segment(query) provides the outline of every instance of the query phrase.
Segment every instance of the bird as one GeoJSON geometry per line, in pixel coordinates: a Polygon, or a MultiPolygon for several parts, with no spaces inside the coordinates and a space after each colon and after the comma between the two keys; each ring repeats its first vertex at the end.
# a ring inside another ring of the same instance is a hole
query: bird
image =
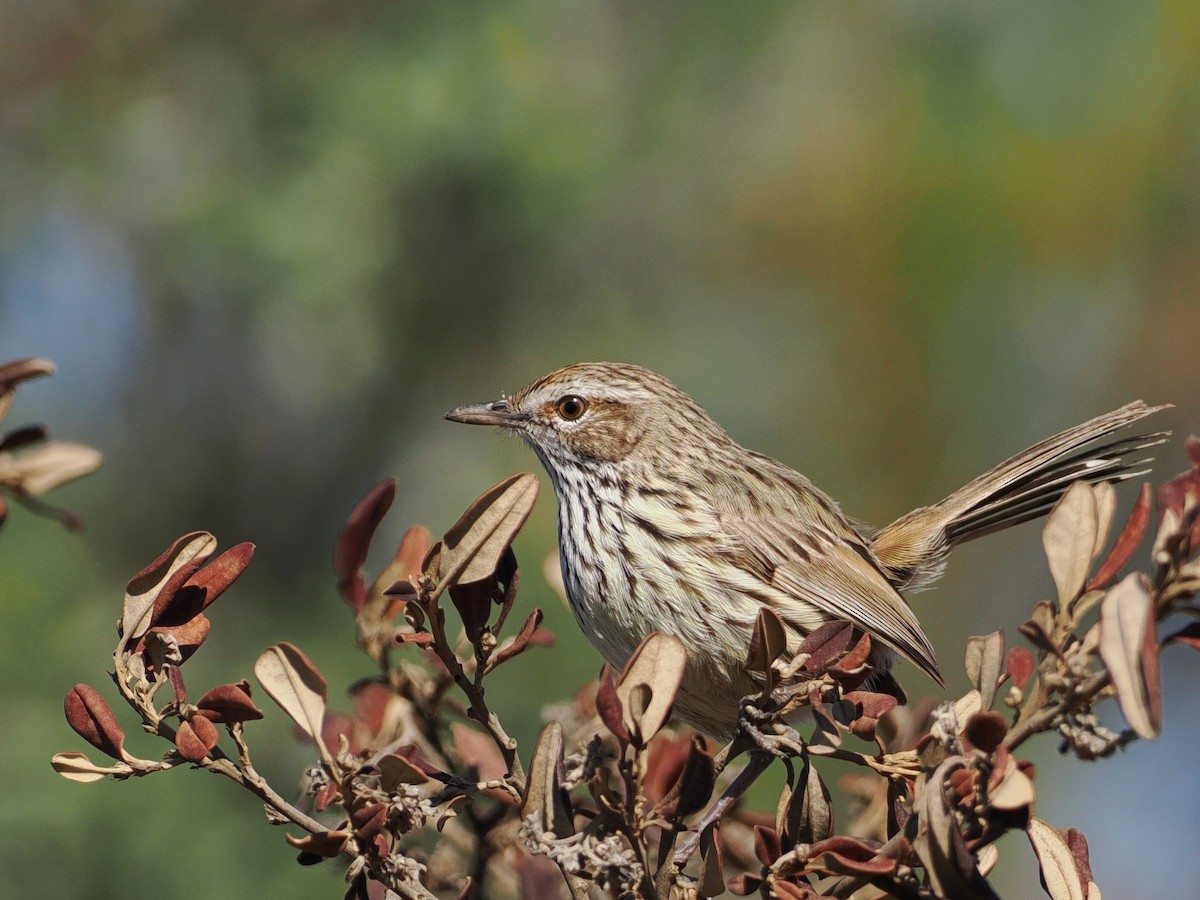
{"type": "Polygon", "coordinates": [[[785,624],[789,652],[821,625],[842,619],[872,638],[870,689],[905,696],[891,669],[898,656],[911,662],[941,685],[945,683],[932,645],[905,596],[938,579],[954,546],[1044,515],[1074,481],[1118,482],[1146,473],[1143,450],[1165,440],[1165,433],[1102,439],[1164,408],[1136,401],[1045,440],[1012,457],[935,504],[916,509],[883,528],[870,528],[845,515],[837,502],[789,466],[738,445],[698,403],[663,376],[637,365],[601,362],[569,365],[541,376],[513,395],[450,410],[444,417],[453,422],[497,427],[518,436],[532,449],[549,476],[557,498],[560,562],[569,605],[580,628],[606,661],[619,672],[640,642],[654,631],[675,636],[687,647],[687,665],[673,706],[673,716],[714,739],[729,740],[738,729],[742,700],[757,689],[745,663],[758,610],[766,606],[785,624]]]}

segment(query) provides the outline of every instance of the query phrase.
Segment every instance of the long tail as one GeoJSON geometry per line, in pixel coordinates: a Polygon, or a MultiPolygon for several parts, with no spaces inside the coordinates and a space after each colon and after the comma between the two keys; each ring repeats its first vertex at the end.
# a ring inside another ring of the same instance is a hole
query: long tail
{"type": "Polygon", "coordinates": [[[1149,406],[1139,400],[1044,440],[1000,464],[936,504],[913,511],[881,530],[872,543],[878,561],[892,574],[897,586],[916,589],[938,577],[953,546],[1044,515],[1074,481],[1117,482],[1147,474],[1152,458],[1144,455],[1144,451],[1167,440],[1169,431],[1133,436],[1097,444],[1104,437],[1169,406],[1149,406]]]}

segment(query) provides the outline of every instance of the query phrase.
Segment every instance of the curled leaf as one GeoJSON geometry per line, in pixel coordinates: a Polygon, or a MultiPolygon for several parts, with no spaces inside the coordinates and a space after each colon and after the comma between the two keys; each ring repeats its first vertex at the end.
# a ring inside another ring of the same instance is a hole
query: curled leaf
{"type": "Polygon", "coordinates": [[[203,716],[193,716],[192,718],[181,723],[176,733],[175,741],[177,749],[181,756],[193,763],[200,763],[218,743],[219,733],[211,720],[203,716]]]}
{"type": "Polygon", "coordinates": [[[1108,554],[1086,586],[1090,590],[1106,587],[1129,561],[1142,541],[1149,523],[1152,491],[1149,483],[1144,483],[1133,508],[1126,522],[1108,554]]]}
{"type": "Polygon", "coordinates": [[[262,719],[264,714],[251,700],[249,684],[245,681],[236,683],[219,685],[206,693],[197,703],[199,713],[217,722],[228,723],[262,719]]]}
{"type": "Polygon", "coordinates": [[[616,693],[623,708],[625,726],[635,744],[643,746],[650,741],[666,722],[686,667],[687,654],[683,644],[678,638],[656,632],[647,637],[633,652],[616,686],[616,693]]]}
{"type": "Polygon", "coordinates": [[[116,759],[124,759],[123,741],[124,734],[108,704],[96,690],[87,684],[77,684],[66,696],[64,703],[65,715],[69,725],[82,737],[99,750],[116,759]]]}
{"type": "Polygon", "coordinates": [[[555,721],[548,724],[542,731],[536,744],[528,776],[526,793],[521,810],[522,819],[532,818],[539,832],[550,832],[559,838],[569,837],[574,831],[569,808],[564,798],[560,777],[563,765],[563,729],[559,722],[555,721]]]}
{"type": "MultiPolygon", "coordinates": [[[[1149,739],[1157,736],[1160,725],[1159,697],[1150,695],[1147,682],[1147,660],[1143,657],[1148,631],[1153,632],[1151,596],[1144,576],[1133,572],[1109,591],[1101,604],[1099,651],[1115,689],[1122,712],[1130,725],[1139,736],[1149,739]]],[[[1157,663],[1157,653],[1150,653],[1154,658],[1157,663]]],[[[1157,666],[1153,671],[1156,679],[1157,666]]]]}
{"type": "Polygon", "coordinates": [[[127,585],[121,625],[122,635],[127,643],[140,638],[151,626],[153,613],[160,595],[173,579],[180,583],[187,578],[175,579],[182,569],[190,575],[213,553],[217,545],[216,539],[208,532],[192,532],[179,538],[152,563],[132,578],[127,585]]]}
{"type": "Polygon", "coordinates": [[[1030,820],[1026,830],[1027,836],[1039,861],[1043,887],[1053,900],[1087,900],[1086,887],[1070,847],[1062,834],[1042,820],[1035,817],[1030,820]]]}
{"type": "Polygon", "coordinates": [[[1005,640],[1003,632],[998,630],[987,635],[970,637],[966,647],[965,662],[966,672],[974,688],[980,692],[982,706],[986,709],[992,707],[995,691],[1001,675],[1005,648],[1005,640]]]}
{"type": "Polygon", "coordinates": [[[761,674],[765,680],[765,690],[768,694],[773,688],[775,679],[772,665],[787,649],[787,636],[785,627],[779,616],[767,606],[761,606],[758,611],[753,627],[746,665],[747,671],[761,674]]]}
{"type": "Polygon", "coordinates": [[[51,760],[52,768],[64,778],[80,783],[90,783],[101,780],[108,775],[123,777],[132,775],[134,770],[127,764],[121,762],[114,766],[102,766],[92,763],[85,754],[73,751],[55,753],[51,760]]]}
{"type": "Polygon", "coordinates": [[[1043,544],[1061,604],[1065,605],[1082,590],[1098,539],[1099,524],[1095,498],[1092,487],[1085,482],[1079,481],[1072,484],[1055,505],[1048,517],[1043,532],[1043,544]]]}
{"type": "Polygon", "coordinates": [[[366,603],[366,588],[360,570],[367,558],[371,540],[380,522],[394,500],[396,485],[395,479],[389,479],[373,487],[354,507],[346,524],[339,534],[334,547],[334,568],[339,592],[356,612],[366,603]]]}
{"type": "Polygon", "coordinates": [[[269,648],[260,655],[253,666],[255,675],[266,692],[318,746],[326,762],[332,765],[332,758],[328,749],[319,738],[326,706],[327,690],[325,679],[306,655],[291,643],[282,642],[269,648]]]}
{"type": "Polygon", "coordinates": [[[451,582],[467,583],[488,578],[495,572],[502,556],[528,517],[538,494],[538,480],[532,473],[519,473],[508,478],[484,492],[444,536],[440,555],[440,577],[451,582]]]}

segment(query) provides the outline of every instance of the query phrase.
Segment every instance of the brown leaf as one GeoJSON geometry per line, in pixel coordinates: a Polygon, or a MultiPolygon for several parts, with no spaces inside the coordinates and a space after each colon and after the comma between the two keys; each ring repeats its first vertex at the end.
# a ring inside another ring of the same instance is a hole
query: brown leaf
{"type": "Polygon", "coordinates": [[[477,644],[485,629],[491,612],[492,598],[495,589],[493,580],[489,578],[485,580],[465,583],[452,584],[449,589],[451,599],[461,618],[467,638],[473,644],[477,644]]]}
{"type": "Polygon", "coordinates": [[[809,654],[809,659],[804,667],[807,671],[816,672],[822,671],[850,646],[853,635],[853,625],[847,621],[827,622],[805,637],[797,649],[796,655],[809,654]]]}
{"type": "MultiPolygon", "coordinates": [[[[489,661],[489,670],[522,653],[531,643],[543,619],[543,611],[539,608],[535,608],[527,618],[518,633],[511,639],[497,649],[489,661]]],[[[553,643],[552,637],[549,643],[553,643]]]]}
{"type": "Polygon", "coordinates": [[[432,536],[427,528],[417,525],[406,530],[391,561],[384,567],[371,586],[363,613],[370,621],[390,621],[417,592],[410,582],[410,577],[421,573],[423,560],[431,548],[432,536]],[[404,595],[392,593],[393,587],[400,587],[404,595]]]}
{"type": "Polygon", "coordinates": [[[687,655],[683,642],[673,636],[655,632],[642,641],[632,654],[616,686],[616,693],[621,702],[624,715],[624,723],[634,745],[643,746],[650,741],[666,722],[686,667],[687,655]],[[649,692],[643,707],[639,709],[635,704],[642,695],[642,687],[649,692]]]}
{"type": "Polygon", "coordinates": [[[762,865],[768,867],[781,855],[782,851],[779,835],[774,829],[761,825],[755,825],[754,830],[754,847],[755,855],[762,865]]]}
{"type": "Polygon", "coordinates": [[[1064,605],[1081,592],[1096,548],[1099,526],[1095,499],[1091,485],[1080,481],[1072,484],[1055,505],[1047,518],[1043,531],[1043,543],[1051,572],[1057,588],[1059,602],[1064,605]]]}
{"type": "Polygon", "coordinates": [[[787,649],[787,638],[785,626],[779,616],[767,607],[763,606],[759,608],[753,627],[746,665],[746,671],[763,674],[765,681],[765,691],[769,693],[773,689],[775,678],[772,665],[787,649]]]}
{"type": "Polygon", "coordinates": [[[1151,487],[1149,483],[1144,483],[1130,515],[1105,559],[1086,585],[1086,590],[1100,589],[1108,586],[1129,561],[1141,543],[1149,523],[1151,502],[1151,487]]]}
{"type": "Polygon", "coordinates": [[[0,420],[7,413],[12,394],[16,386],[22,382],[35,378],[55,374],[56,366],[49,359],[34,357],[28,357],[0,364],[0,420]]]}
{"type": "Polygon", "coordinates": [[[842,695],[842,700],[855,705],[854,717],[848,722],[851,733],[865,740],[874,741],[875,731],[880,719],[898,705],[897,697],[890,695],[867,691],[849,691],[842,695]]]}
{"type": "Polygon", "coordinates": [[[558,838],[570,837],[574,832],[569,806],[564,799],[560,778],[563,762],[563,729],[559,722],[553,721],[544,727],[536,744],[528,775],[526,793],[521,809],[522,820],[533,818],[536,828],[542,832],[551,832],[558,838]]]}
{"type": "Polygon", "coordinates": [[[20,427],[6,433],[0,440],[0,453],[9,452],[46,440],[50,434],[44,425],[34,424],[20,427]]]}
{"type": "Polygon", "coordinates": [[[1036,603],[1033,609],[1031,618],[1018,628],[1019,632],[1040,648],[1056,654],[1059,653],[1055,639],[1055,627],[1054,623],[1055,615],[1052,602],[1047,600],[1041,600],[1036,603]]]}
{"type": "Polygon", "coordinates": [[[380,522],[394,500],[396,485],[395,479],[389,479],[373,487],[354,507],[346,524],[338,536],[334,550],[334,567],[338,591],[356,612],[366,603],[366,587],[360,571],[367,558],[372,538],[380,522]]]}
{"type": "Polygon", "coordinates": [[[108,704],[96,690],[87,684],[77,684],[66,696],[64,703],[65,716],[72,729],[96,748],[116,759],[124,759],[123,743],[124,734],[108,704]]]}
{"type": "Polygon", "coordinates": [[[496,570],[502,556],[528,517],[538,494],[538,480],[532,473],[519,473],[508,478],[484,492],[443,537],[440,564],[440,577],[453,582],[466,583],[491,577],[496,570]]]}
{"type": "MultiPolygon", "coordinates": [[[[152,563],[132,578],[127,585],[121,627],[125,642],[135,641],[149,629],[160,593],[173,582],[180,584],[210,556],[217,546],[216,538],[206,532],[192,532],[179,538],[152,563]]],[[[169,596],[162,601],[164,607],[169,596]]]]}
{"type": "Polygon", "coordinates": [[[349,831],[338,830],[306,835],[298,838],[289,834],[285,835],[285,840],[292,846],[302,850],[298,860],[303,864],[312,864],[326,859],[333,858],[339,855],[352,835],[349,831]]]}
{"type": "Polygon", "coordinates": [[[1145,661],[1142,656],[1147,640],[1146,631],[1151,628],[1153,611],[1149,588],[1144,576],[1134,572],[1109,590],[1101,605],[1099,653],[1108,671],[1123,714],[1138,736],[1149,739],[1157,736],[1159,729],[1158,700],[1148,695],[1145,661]]]}
{"type": "Polygon", "coordinates": [[[332,757],[323,742],[319,740],[326,706],[327,690],[325,679],[311,661],[295,646],[285,641],[266,649],[257,659],[254,666],[255,675],[266,692],[318,746],[326,763],[332,767],[332,757]]]}
{"type": "Polygon", "coordinates": [[[701,810],[711,797],[715,787],[716,773],[712,756],[706,752],[703,736],[693,734],[687,744],[687,754],[678,778],[667,796],[668,802],[662,805],[660,812],[680,820],[701,810]]]}
{"type": "Polygon", "coordinates": [[[967,848],[951,802],[945,791],[945,783],[950,776],[964,766],[962,757],[948,757],[928,778],[923,789],[918,792],[913,802],[913,814],[919,818],[913,848],[924,866],[931,886],[936,896],[968,900],[980,899],[997,900],[997,896],[979,872],[973,856],[967,848]]]}
{"type": "Polygon", "coordinates": [[[365,843],[371,843],[375,836],[381,832],[387,821],[387,806],[382,802],[367,804],[353,811],[350,816],[350,822],[354,829],[354,834],[357,839],[365,843]]]}
{"type": "Polygon", "coordinates": [[[1081,832],[1074,828],[1066,828],[1062,834],[1071,852],[1075,866],[1080,875],[1081,887],[1085,895],[1090,897],[1089,886],[1094,880],[1090,862],[1090,854],[1086,838],[1081,832]]]}
{"type": "Polygon", "coordinates": [[[1014,647],[1009,650],[1006,665],[1006,671],[1009,677],[1018,688],[1024,688],[1034,672],[1036,665],[1033,655],[1023,647],[1014,647]]]}
{"type": "Polygon", "coordinates": [[[213,722],[204,716],[196,716],[181,723],[175,737],[176,746],[181,756],[193,763],[200,763],[219,742],[219,734],[213,722]]]}
{"type": "Polygon", "coordinates": [[[251,700],[249,683],[244,680],[237,683],[224,684],[211,689],[197,702],[199,713],[217,722],[228,723],[263,719],[263,712],[251,700]]]}
{"type": "Polygon", "coordinates": [[[1200,622],[1193,621],[1164,639],[1163,644],[1164,646],[1177,643],[1182,643],[1195,649],[1200,650],[1200,622]]]}
{"type": "Polygon", "coordinates": [[[702,832],[700,849],[702,861],[698,887],[702,897],[717,897],[725,892],[723,865],[723,854],[719,834],[719,823],[712,823],[702,832]]]}
{"type": "Polygon", "coordinates": [[[877,859],[879,845],[862,839],[846,836],[834,836],[815,843],[812,847],[806,868],[831,874],[848,875],[859,875],[871,877],[891,875],[897,870],[897,860],[889,858],[877,859]]]}
{"type": "Polygon", "coordinates": [[[1034,817],[1026,828],[1026,832],[1040,865],[1042,885],[1052,900],[1087,900],[1087,889],[1070,847],[1060,832],[1042,820],[1034,817]]]}
{"type": "Polygon", "coordinates": [[[827,839],[833,834],[834,816],[830,793],[809,759],[805,757],[794,791],[789,790],[784,792],[787,797],[786,803],[782,802],[777,812],[777,829],[780,833],[783,847],[789,850],[801,843],[814,843],[827,839]]]}
{"type": "Polygon", "coordinates": [[[452,723],[451,728],[455,747],[463,764],[474,768],[479,772],[480,780],[492,780],[502,778],[507,772],[507,767],[499,750],[491,738],[478,731],[460,723],[452,723]]]}
{"type": "Polygon", "coordinates": [[[561,896],[564,883],[564,876],[555,863],[547,857],[521,853],[515,865],[518,883],[518,900],[558,900],[561,896]]]}
{"type": "Polygon", "coordinates": [[[966,645],[965,666],[968,677],[975,688],[980,692],[982,706],[986,709],[992,706],[996,688],[1000,678],[1005,648],[1005,639],[1002,631],[996,631],[987,635],[970,637],[966,645]]]}
{"type": "Polygon", "coordinates": [[[612,734],[623,743],[629,743],[630,735],[624,724],[624,716],[622,703],[616,691],[616,686],[612,670],[606,663],[601,670],[595,700],[596,710],[602,721],[612,734]]]}
{"type": "Polygon", "coordinates": [[[1021,768],[1018,762],[1005,752],[997,753],[997,760],[1004,759],[1003,769],[998,765],[998,771],[993,774],[989,789],[988,800],[991,808],[1005,812],[1023,812],[1027,817],[1032,810],[1036,795],[1032,780],[1021,768]]]}
{"type": "Polygon", "coordinates": [[[1008,723],[1006,719],[1001,713],[990,710],[985,710],[974,714],[968,719],[963,734],[972,747],[990,754],[1000,746],[1008,730],[1008,723]]]}
{"type": "Polygon", "coordinates": [[[211,622],[204,614],[200,614],[180,625],[166,626],[155,626],[148,630],[145,636],[148,665],[156,661],[153,651],[153,638],[157,636],[168,637],[179,653],[179,658],[176,664],[180,664],[190,658],[209,636],[211,629],[211,622]]]}

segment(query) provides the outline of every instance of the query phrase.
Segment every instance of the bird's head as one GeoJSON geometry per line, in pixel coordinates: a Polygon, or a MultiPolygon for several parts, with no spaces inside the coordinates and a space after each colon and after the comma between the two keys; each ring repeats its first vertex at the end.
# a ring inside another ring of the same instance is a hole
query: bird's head
{"type": "Polygon", "coordinates": [[[536,380],[512,396],[489,402],[460,407],[447,413],[445,418],[456,422],[497,426],[520,435],[538,454],[548,469],[618,462],[649,449],[668,452],[672,443],[697,438],[699,429],[725,435],[699,406],[664,377],[641,367],[610,363],[582,363],[558,369],[536,380]]]}

